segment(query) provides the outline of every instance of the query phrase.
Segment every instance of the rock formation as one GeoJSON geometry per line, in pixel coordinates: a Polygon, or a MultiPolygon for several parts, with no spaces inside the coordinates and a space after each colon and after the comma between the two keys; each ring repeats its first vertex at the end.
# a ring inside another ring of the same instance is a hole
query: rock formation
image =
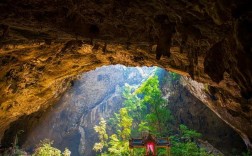
{"type": "MultiPolygon", "coordinates": [[[[93,71],[88,72],[78,77],[78,80],[72,81],[70,89],[64,93],[58,102],[50,108],[46,110],[28,115],[12,123],[10,127],[6,132],[2,140],[2,144],[7,147],[12,144],[13,140],[17,134],[20,146],[27,151],[32,151],[37,144],[46,138],[54,141],[54,146],[62,150],[69,148],[72,154],[76,156],[81,155],[86,155],[88,156],[95,155],[95,151],[92,150],[94,143],[98,141],[97,133],[94,130],[94,126],[98,124],[101,117],[108,121],[122,106],[123,100],[122,93],[125,83],[136,86],[140,85],[153,71],[154,68],[128,68],[116,65],[117,66],[111,66],[99,68],[93,71]]],[[[162,82],[162,89],[164,93],[164,97],[168,100],[169,107],[175,119],[173,125],[175,126],[170,129],[177,129],[179,124],[183,124],[202,133],[204,141],[201,142],[212,147],[210,151],[216,147],[224,153],[230,156],[232,149],[236,149],[238,153],[245,151],[246,147],[242,140],[237,133],[228,126],[189,92],[185,87],[180,84],[179,80],[173,81],[168,72],[162,71],[160,78],[162,82]]],[[[109,133],[115,133],[112,131],[106,131],[109,133]]]]}
{"type": "Polygon", "coordinates": [[[79,76],[78,80],[73,81],[70,88],[61,98],[56,104],[43,112],[28,115],[10,125],[12,126],[6,131],[2,141],[3,146],[9,147],[14,140],[16,134],[18,134],[22,129],[23,133],[19,134],[19,144],[26,150],[30,151],[42,140],[46,138],[54,141],[54,145],[63,150],[67,147],[71,150],[72,154],[76,156],[80,155],[94,155],[94,151],[92,150],[94,142],[98,140],[97,134],[95,132],[93,127],[99,123],[101,117],[107,119],[113,117],[114,113],[118,111],[122,106],[123,99],[122,94],[125,83],[132,85],[138,85],[147,78],[153,72],[154,68],[149,68],[144,70],[141,68],[128,68],[126,71],[126,67],[117,65],[116,66],[106,67],[102,67],[93,71],[91,71],[79,76]]]}
{"type": "Polygon", "coordinates": [[[103,65],[116,64],[123,64],[127,66],[151,66],[155,65],[180,74],[184,76],[189,76],[198,82],[203,83],[199,85],[191,81],[186,81],[190,87],[193,94],[197,94],[200,99],[222,119],[236,130],[243,139],[248,147],[252,149],[252,67],[251,54],[252,36],[251,29],[252,25],[251,0],[227,0],[195,1],[173,0],[165,1],[161,0],[155,1],[148,0],[144,1],[84,0],[56,0],[52,1],[46,0],[1,0],[0,5],[0,26],[0,65],[1,69],[0,74],[0,139],[4,133],[13,122],[23,118],[27,115],[44,110],[54,103],[71,84],[72,80],[81,73],[92,70],[103,65]]]}
{"type": "MultiPolygon", "coordinates": [[[[209,146],[207,145],[213,146],[219,150],[226,155],[233,155],[232,150],[236,151],[240,153],[246,149],[245,144],[239,144],[243,141],[241,139],[235,131],[230,129],[223,121],[198,99],[198,95],[193,95],[189,92],[191,91],[189,87],[183,85],[185,78],[182,77],[178,80],[174,80],[166,73],[166,82],[162,86],[162,90],[164,95],[168,102],[168,106],[174,118],[175,123],[173,123],[175,130],[180,124],[184,124],[190,128],[196,130],[202,134],[203,144],[209,146]]],[[[211,149],[208,150],[211,151],[211,149]]]]}

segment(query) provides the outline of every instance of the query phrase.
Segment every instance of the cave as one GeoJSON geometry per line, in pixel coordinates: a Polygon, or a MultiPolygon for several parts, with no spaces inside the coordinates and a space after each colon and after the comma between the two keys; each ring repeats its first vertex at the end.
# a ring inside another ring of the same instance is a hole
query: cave
{"type": "MultiPolygon", "coordinates": [[[[87,155],[94,155],[98,154],[93,149],[94,144],[99,140],[94,128],[103,117],[107,123],[113,118],[114,113],[118,113],[121,108],[125,107],[125,103],[126,99],[123,94],[127,86],[131,86],[135,90],[141,86],[146,81],[154,75],[158,76],[159,84],[160,89],[165,100],[166,108],[170,110],[174,120],[165,121],[171,123],[167,127],[169,130],[178,128],[181,123],[195,130],[199,131],[202,135],[202,141],[198,142],[198,145],[208,149],[210,153],[227,155],[234,154],[240,154],[246,150],[246,147],[240,136],[228,125],[217,116],[195,96],[190,93],[188,81],[193,81],[189,78],[181,76],[157,67],[128,67],[121,65],[113,65],[100,67],[80,75],[74,80],[70,82],[69,88],[60,96],[59,100],[53,103],[49,108],[35,112],[29,115],[24,115],[14,122],[10,124],[10,128],[5,132],[1,142],[3,147],[10,147],[15,140],[18,139],[17,144],[25,150],[32,153],[38,144],[45,139],[53,140],[55,146],[61,150],[68,148],[74,156],[87,155]]],[[[107,133],[115,133],[113,129],[107,128],[107,133]]],[[[138,137],[139,133],[132,133],[130,137],[138,137]]],[[[210,92],[204,86],[203,90],[207,93],[210,92]]],[[[162,118],[170,118],[170,114],[166,116],[162,118]]]]}
{"type": "MultiPolygon", "coordinates": [[[[129,67],[156,66],[168,71],[176,73],[184,77],[188,91],[234,130],[243,140],[249,151],[252,147],[252,63],[251,59],[252,41],[252,9],[251,0],[229,1],[225,0],[199,1],[170,0],[166,1],[155,1],[149,0],[143,1],[85,0],[56,0],[52,1],[46,0],[2,0],[0,4],[1,13],[0,18],[0,96],[0,137],[2,141],[7,132],[18,122],[25,123],[30,115],[39,116],[55,105],[62,97],[67,90],[73,86],[79,75],[105,65],[113,65],[120,64],[129,67]]],[[[100,76],[98,79],[102,81],[105,77],[100,76]]]]}

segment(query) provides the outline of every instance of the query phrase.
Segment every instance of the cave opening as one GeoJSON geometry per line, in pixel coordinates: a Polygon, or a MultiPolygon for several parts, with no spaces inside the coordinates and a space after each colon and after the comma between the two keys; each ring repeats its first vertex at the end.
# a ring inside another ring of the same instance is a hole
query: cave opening
{"type": "MultiPolygon", "coordinates": [[[[246,147],[238,134],[218,117],[198,99],[193,95],[187,87],[189,78],[170,72],[158,67],[128,67],[121,65],[102,66],[78,76],[70,82],[70,86],[55,104],[45,110],[39,111],[26,116],[22,116],[19,120],[15,121],[5,133],[1,143],[5,146],[7,146],[13,143],[13,139],[18,138],[18,145],[28,152],[33,152],[41,140],[48,139],[54,141],[53,145],[63,151],[66,147],[70,150],[72,155],[95,155],[101,153],[99,146],[95,152],[95,143],[102,144],[99,141],[99,132],[95,131],[94,126],[101,126],[102,118],[107,124],[106,131],[109,139],[114,138],[111,136],[119,130],[115,128],[118,124],[120,128],[124,127],[117,120],[120,116],[120,111],[124,108],[128,109],[129,116],[133,120],[130,126],[138,128],[128,128],[131,132],[129,137],[139,137],[143,131],[147,131],[159,136],[172,136],[176,139],[181,139],[181,142],[193,141],[197,147],[201,147],[214,154],[237,154],[245,151],[246,147]],[[160,90],[160,97],[155,96],[153,97],[162,99],[154,99],[153,104],[160,103],[156,107],[160,112],[151,112],[152,108],[152,104],[147,104],[153,93],[158,94],[160,90]],[[195,132],[195,136],[186,140],[176,137],[182,132],[181,129],[190,133],[195,132]],[[157,124],[162,121],[162,126],[157,124]],[[147,124],[152,122],[152,126],[147,124]],[[156,91],[152,89],[156,87],[156,91]],[[150,94],[148,97],[144,95],[150,94]],[[197,136],[201,133],[201,137],[197,136]],[[143,105],[136,105],[139,103],[143,105]],[[131,117],[129,108],[131,110],[131,117]]],[[[108,144],[103,150],[108,150],[110,148],[108,144]]],[[[208,91],[203,84],[203,90],[208,91]]],[[[125,113],[121,118],[128,116],[125,113]]],[[[159,154],[162,155],[162,149],[159,154]]],[[[172,154],[176,155],[176,151],[172,154]]]]}
{"type": "MultiPolygon", "coordinates": [[[[187,100],[186,105],[180,106],[179,113],[178,121],[186,125],[191,129],[195,129],[204,135],[214,133],[224,140],[222,144],[213,144],[211,140],[219,140],[212,136],[208,141],[216,147],[221,147],[239,142],[234,139],[226,140],[224,136],[229,136],[230,133],[220,129],[217,119],[211,120],[204,115],[194,120],[193,115],[198,114],[204,109],[194,110],[188,97],[195,97],[216,115],[233,129],[241,137],[248,149],[252,152],[252,63],[251,58],[252,48],[252,19],[251,0],[230,1],[226,0],[204,0],[196,1],[174,0],[121,1],[107,0],[19,0],[0,0],[0,6],[0,131],[0,140],[8,140],[1,142],[0,148],[5,147],[9,143],[13,143],[13,139],[18,134],[18,139],[20,143],[27,132],[19,133],[14,130],[21,126],[31,129],[28,125],[36,125],[43,114],[48,113],[69,89],[77,86],[75,80],[80,73],[84,73],[105,65],[112,65],[121,64],[127,66],[157,66],[181,75],[179,82],[187,91],[183,91],[178,88],[179,93],[177,98],[169,98],[169,107],[174,103],[187,100]],[[200,128],[205,129],[204,134],[197,125],[215,126],[215,130],[207,131],[207,126],[200,128]],[[196,120],[201,124],[195,124],[196,120]]],[[[97,77],[98,82],[110,82],[109,75],[97,77]]],[[[227,151],[236,151],[230,147],[227,151]]],[[[66,116],[66,113],[62,113],[62,117],[66,116]]],[[[78,134],[76,138],[82,137],[78,134]]],[[[244,147],[240,147],[240,152],[244,147]]],[[[225,155],[233,155],[229,153],[225,155]]]]}

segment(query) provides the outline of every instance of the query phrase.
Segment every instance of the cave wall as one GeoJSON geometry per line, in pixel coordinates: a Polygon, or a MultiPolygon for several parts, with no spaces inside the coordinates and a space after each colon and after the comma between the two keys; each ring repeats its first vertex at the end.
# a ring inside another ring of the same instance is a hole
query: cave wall
{"type": "MultiPolygon", "coordinates": [[[[235,131],[227,124],[220,118],[200,100],[199,100],[197,95],[196,97],[191,93],[189,88],[184,86],[184,78],[182,77],[178,79],[173,79],[166,74],[164,82],[161,86],[164,97],[167,99],[168,104],[168,108],[170,109],[175,121],[172,125],[174,125],[175,129],[181,124],[185,125],[189,128],[197,131],[202,134],[202,139],[207,141],[210,144],[225,155],[231,155],[240,154],[246,150],[246,146],[239,134],[235,131]],[[235,151],[238,153],[231,153],[235,151]]],[[[215,152],[215,148],[214,150],[208,149],[217,155],[221,153],[215,152]]]]}
{"type": "Polygon", "coordinates": [[[89,71],[103,65],[114,64],[123,64],[129,66],[151,66],[155,65],[191,78],[209,86],[209,97],[216,100],[204,100],[205,96],[198,96],[201,100],[227,123],[233,127],[243,138],[247,146],[251,148],[252,136],[252,103],[251,99],[252,93],[252,74],[251,49],[252,42],[251,23],[251,0],[230,0],[192,1],[188,2],[183,0],[155,1],[131,1],[95,0],[91,1],[79,0],[57,0],[53,1],[45,0],[2,0],[0,4],[1,13],[0,18],[0,31],[1,35],[0,42],[0,93],[1,97],[0,102],[0,138],[2,138],[5,131],[12,122],[16,121],[21,117],[48,108],[54,99],[59,97],[65,90],[70,82],[80,73],[89,71]]]}
{"type": "Polygon", "coordinates": [[[79,76],[77,80],[73,81],[71,86],[53,106],[45,110],[21,117],[20,119],[12,123],[9,129],[5,133],[1,143],[5,147],[11,146],[14,141],[16,134],[18,134],[18,145],[27,151],[32,152],[36,146],[42,141],[40,140],[49,139],[54,141],[54,146],[62,150],[63,151],[66,147],[71,151],[72,155],[78,156],[79,155],[95,155],[95,153],[92,149],[95,142],[98,141],[98,137],[94,130],[94,126],[98,124],[101,117],[108,119],[114,115],[122,106],[123,99],[122,94],[123,88],[126,82],[130,85],[138,85],[152,73],[154,68],[145,69],[139,68],[129,68],[126,70],[126,66],[116,65],[114,66],[102,67],[92,71],[90,71],[79,76]]]}
{"type": "MultiPolygon", "coordinates": [[[[71,82],[71,86],[67,90],[56,103],[47,109],[23,116],[11,124],[9,129],[5,131],[1,144],[5,147],[11,146],[16,136],[18,137],[18,145],[27,151],[32,152],[38,143],[46,138],[54,141],[54,146],[62,150],[66,148],[70,149],[71,153],[76,156],[81,155],[96,155],[92,149],[95,142],[98,142],[98,136],[93,127],[99,123],[101,117],[108,121],[122,106],[124,99],[122,95],[123,88],[126,82],[130,85],[139,85],[152,73],[154,68],[147,69],[137,68],[127,68],[123,66],[112,66],[102,67],[92,71],[83,74],[76,80],[71,82]]],[[[226,155],[230,155],[233,149],[236,149],[237,153],[241,153],[245,151],[246,147],[243,141],[237,133],[228,126],[200,101],[185,88],[178,79],[173,81],[169,73],[163,70],[159,69],[159,77],[164,98],[167,99],[169,108],[174,116],[174,122],[170,128],[176,131],[180,124],[183,124],[202,133],[202,139],[215,148],[207,149],[215,154],[219,150],[226,155]]],[[[109,135],[114,131],[108,131],[109,135]]]]}
{"type": "MultiPolygon", "coordinates": [[[[207,85],[208,84],[203,84],[195,81],[189,78],[183,78],[182,81],[183,85],[196,97],[201,101],[209,108],[218,116],[221,118],[237,132],[243,139],[246,145],[249,147],[251,146],[251,130],[250,126],[252,122],[251,118],[246,118],[241,114],[236,111],[234,111],[234,108],[238,108],[236,107],[239,106],[240,101],[238,101],[221,89],[217,89],[207,85]],[[244,129],[244,132],[242,132],[239,130],[244,129]],[[217,109],[221,107],[226,109],[217,109]],[[243,121],[249,123],[247,124],[243,123],[243,121]],[[245,131],[245,133],[249,135],[244,135],[244,133],[245,131]]],[[[243,101],[245,106],[249,103],[247,101],[243,101]]],[[[249,109],[245,109],[244,110],[247,114],[249,109]]]]}

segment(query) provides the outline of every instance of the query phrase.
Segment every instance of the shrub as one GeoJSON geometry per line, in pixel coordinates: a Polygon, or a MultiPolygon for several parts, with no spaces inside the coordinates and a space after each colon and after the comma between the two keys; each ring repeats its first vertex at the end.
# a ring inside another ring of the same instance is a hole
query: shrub
{"type": "Polygon", "coordinates": [[[53,143],[54,142],[47,139],[46,139],[42,141],[41,142],[37,148],[35,149],[35,153],[31,155],[34,156],[70,156],[71,152],[66,148],[64,152],[62,154],[60,150],[54,147],[52,147],[53,143]]]}

